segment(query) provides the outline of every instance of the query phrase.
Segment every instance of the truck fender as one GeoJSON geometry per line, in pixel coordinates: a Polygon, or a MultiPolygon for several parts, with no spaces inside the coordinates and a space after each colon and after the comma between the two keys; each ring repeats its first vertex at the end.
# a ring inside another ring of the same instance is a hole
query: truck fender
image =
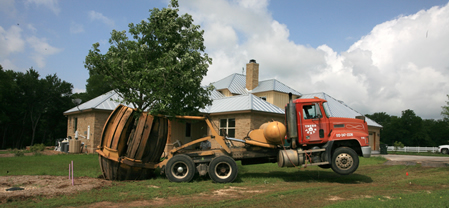
{"type": "Polygon", "coordinates": [[[324,146],[326,150],[325,152],[327,159],[328,162],[331,162],[332,160],[332,148],[334,144],[334,141],[332,140],[328,142],[324,145],[324,146]]]}

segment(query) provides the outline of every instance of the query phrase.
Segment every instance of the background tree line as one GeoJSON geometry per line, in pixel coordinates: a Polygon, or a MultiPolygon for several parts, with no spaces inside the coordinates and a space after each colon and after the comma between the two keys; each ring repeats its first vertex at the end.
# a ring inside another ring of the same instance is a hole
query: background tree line
{"type": "Polygon", "coordinates": [[[63,114],[63,112],[76,106],[71,101],[75,98],[81,98],[86,101],[102,94],[110,90],[104,79],[100,76],[91,75],[86,86],[88,92],[82,93],[72,94],[73,85],[58,78],[56,74],[41,77],[37,71],[31,68],[24,73],[11,70],[5,70],[0,64],[0,149],[15,148],[19,149],[39,143],[43,143],[46,145],[54,145],[57,139],[66,137],[67,131],[67,119],[63,114]]]}
{"type": "Polygon", "coordinates": [[[441,114],[445,117],[442,119],[423,119],[415,114],[414,111],[409,109],[402,112],[401,116],[391,116],[384,112],[380,112],[369,115],[370,114],[365,115],[384,127],[380,130],[380,141],[392,147],[395,142],[400,142],[406,146],[437,146],[445,144],[449,144],[449,101],[447,101],[447,106],[442,106],[443,110],[441,114]]]}

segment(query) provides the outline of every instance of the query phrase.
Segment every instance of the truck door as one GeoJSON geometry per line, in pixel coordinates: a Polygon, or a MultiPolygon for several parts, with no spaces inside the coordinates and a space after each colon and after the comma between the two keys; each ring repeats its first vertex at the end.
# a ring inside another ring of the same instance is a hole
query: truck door
{"type": "Polygon", "coordinates": [[[327,141],[328,137],[328,127],[329,123],[327,118],[321,108],[319,103],[312,103],[303,105],[302,114],[303,114],[301,119],[303,120],[302,125],[302,132],[303,138],[302,136],[303,142],[301,143],[320,143],[323,141],[327,141]]]}

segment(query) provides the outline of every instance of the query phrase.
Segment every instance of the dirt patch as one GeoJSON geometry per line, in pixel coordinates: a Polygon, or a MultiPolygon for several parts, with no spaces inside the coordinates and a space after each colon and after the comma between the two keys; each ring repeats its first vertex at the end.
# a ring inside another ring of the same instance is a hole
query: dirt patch
{"type": "Polygon", "coordinates": [[[383,164],[386,165],[398,165],[413,166],[417,164],[416,162],[408,161],[394,161],[388,160],[390,161],[387,161],[383,164]]]}
{"type": "MultiPolygon", "coordinates": [[[[68,154],[63,152],[51,150],[45,150],[40,152],[43,155],[49,155],[64,154],[68,154]]],[[[5,154],[0,154],[0,157],[15,157],[15,154],[13,153],[9,153],[5,154]]],[[[33,153],[25,153],[24,155],[27,156],[31,156],[35,154],[33,153]]]]}
{"type": "Polygon", "coordinates": [[[15,201],[36,197],[37,196],[52,197],[65,194],[72,194],[81,191],[85,191],[93,189],[97,189],[105,186],[109,186],[113,183],[107,180],[87,177],[76,177],[74,180],[74,184],[72,187],[72,181],[66,176],[25,176],[0,176],[0,203],[15,201]],[[23,188],[23,190],[7,191],[6,190],[14,187],[18,187],[23,188]]]}
{"type": "Polygon", "coordinates": [[[215,196],[226,196],[232,198],[241,196],[242,194],[249,193],[262,193],[266,191],[258,190],[247,190],[247,188],[241,187],[236,187],[230,186],[229,188],[221,189],[214,191],[213,194],[215,196]]]}
{"type": "Polygon", "coordinates": [[[337,196],[331,196],[326,200],[333,201],[337,201],[345,199],[337,196]]]}
{"type": "Polygon", "coordinates": [[[421,164],[422,167],[449,167],[449,163],[445,162],[423,161],[397,161],[389,160],[384,163],[384,165],[398,165],[413,166],[419,164],[421,164]]]}
{"type": "MultiPolygon", "coordinates": [[[[94,208],[111,208],[134,207],[163,207],[168,206],[183,205],[188,204],[194,202],[201,202],[208,203],[226,199],[233,199],[237,200],[247,198],[254,194],[267,192],[265,191],[269,191],[260,187],[254,187],[250,188],[229,186],[225,188],[217,190],[210,193],[203,193],[187,196],[182,196],[163,198],[156,198],[149,200],[139,200],[128,202],[99,202],[88,205],[87,207],[94,208]]],[[[154,188],[158,188],[156,185],[154,188]]]]}

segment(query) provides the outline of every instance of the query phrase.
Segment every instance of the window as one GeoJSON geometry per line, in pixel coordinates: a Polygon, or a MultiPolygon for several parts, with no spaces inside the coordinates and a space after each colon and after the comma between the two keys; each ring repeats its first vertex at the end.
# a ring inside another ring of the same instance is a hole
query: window
{"type": "Polygon", "coordinates": [[[311,119],[316,118],[316,114],[315,105],[307,105],[303,106],[303,113],[304,119],[311,119]]]}
{"type": "Polygon", "coordinates": [[[260,97],[262,100],[266,101],[268,99],[264,96],[260,97]]]}
{"type": "Polygon", "coordinates": [[[186,132],[185,130],[186,134],[185,132],[185,137],[191,137],[191,123],[186,123],[186,132]]]}
{"type": "Polygon", "coordinates": [[[323,105],[325,113],[328,119],[329,118],[331,117],[330,113],[329,104],[326,102],[324,102],[323,105]]]}
{"type": "Polygon", "coordinates": [[[74,120],[74,132],[76,132],[77,128],[77,117],[75,117],[74,120]]]}
{"type": "Polygon", "coordinates": [[[235,138],[235,120],[234,118],[230,118],[228,119],[220,119],[220,136],[224,136],[225,134],[229,137],[235,138]]]}

